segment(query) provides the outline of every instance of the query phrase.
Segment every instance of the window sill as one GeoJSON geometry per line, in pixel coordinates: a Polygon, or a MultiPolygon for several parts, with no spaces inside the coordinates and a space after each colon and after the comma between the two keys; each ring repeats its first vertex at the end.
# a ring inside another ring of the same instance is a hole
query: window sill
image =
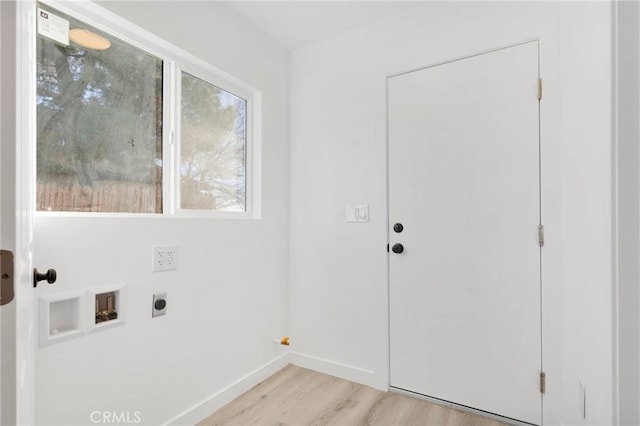
{"type": "Polygon", "coordinates": [[[212,212],[195,210],[193,211],[181,211],[172,214],[162,213],[155,214],[143,213],[116,213],[88,212],[70,212],[38,211],[34,212],[34,217],[57,218],[92,218],[129,219],[145,219],[149,220],[168,219],[190,219],[229,220],[259,220],[262,218],[249,212],[212,212]]]}

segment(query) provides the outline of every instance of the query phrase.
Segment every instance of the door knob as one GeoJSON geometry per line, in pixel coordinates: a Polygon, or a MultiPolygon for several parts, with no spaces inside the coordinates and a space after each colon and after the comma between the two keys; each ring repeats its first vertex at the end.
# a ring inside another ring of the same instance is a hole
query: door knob
{"type": "Polygon", "coordinates": [[[402,224],[400,223],[395,223],[393,226],[393,228],[394,232],[399,233],[401,233],[402,232],[404,228],[402,224]]]}
{"type": "Polygon", "coordinates": [[[37,268],[34,268],[34,275],[33,286],[36,287],[39,281],[41,281],[45,280],[50,284],[52,284],[56,282],[57,276],[57,272],[53,269],[49,269],[46,273],[42,273],[38,272],[37,268]]]}
{"type": "Polygon", "coordinates": [[[392,246],[392,251],[397,254],[399,254],[403,252],[404,250],[403,244],[397,243],[392,246]]]}

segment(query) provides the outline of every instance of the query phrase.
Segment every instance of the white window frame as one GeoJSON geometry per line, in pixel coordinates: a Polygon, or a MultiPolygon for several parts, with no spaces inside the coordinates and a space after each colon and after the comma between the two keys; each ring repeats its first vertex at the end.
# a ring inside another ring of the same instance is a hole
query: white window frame
{"type": "MultiPolygon", "coordinates": [[[[163,124],[162,147],[163,162],[162,179],[162,213],[98,212],[34,211],[35,216],[92,217],[161,218],[244,219],[261,219],[260,193],[261,189],[259,155],[261,151],[260,125],[261,109],[261,94],[259,90],[199,58],[130,22],[118,15],[92,2],[62,2],[58,0],[23,0],[35,11],[38,3],[60,11],[121,40],[163,61],[163,124]],[[234,212],[181,209],[179,204],[180,174],[179,170],[180,140],[180,91],[182,70],[246,100],[246,131],[245,212],[234,212]]],[[[29,75],[23,75],[34,94],[36,82],[36,43],[37,31],[35,19],[25,25],[24,36],[31,37],[29,75]]],[[[31,128],[36,129],[36,114],[35,101],[29,100],[30,105],[24,107],[31,128]]],[[[32,153],[36,152],[36,131],[30,142],[32,153]]],[[[33,179],[35,183],[35,155],[32,160],[33,179]]],[[[36,194],[33,190],[32,205],[36,206],[36,194]]]]}

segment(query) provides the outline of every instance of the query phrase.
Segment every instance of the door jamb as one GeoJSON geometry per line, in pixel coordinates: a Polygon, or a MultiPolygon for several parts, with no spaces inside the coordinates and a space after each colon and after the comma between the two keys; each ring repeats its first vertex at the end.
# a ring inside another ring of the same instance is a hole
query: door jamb
{"type": "Polygon", "coordinates": [[[15,1],[16,13],[16,74],[15,78],[16,96],[16,127],[15,131],[16,167],[15,199],[16,207],[15,288],[17,306],[16,319],[16,382],[17,387],[16,416],[17,424],[35,424],[35,358],[37,327],[36,323],[35,296],[32,281],[33,214],[35,203],[35,135],[36,123],[35,86],[36,76],[35,53],[35,39],[36,25],[35,18],[36,4],[35,0],[15,1]]]}

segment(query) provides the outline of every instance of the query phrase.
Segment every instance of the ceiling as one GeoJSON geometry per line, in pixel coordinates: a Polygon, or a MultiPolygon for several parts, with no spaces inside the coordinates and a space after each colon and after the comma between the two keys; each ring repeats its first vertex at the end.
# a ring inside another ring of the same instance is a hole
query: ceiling
{"type": "Polygon", "coordinates": [[[303,0],[293,1],[256,1],[230,0],[226,3],[240,14],[260,28],[286,49],[291,50],[365,25],[411,8],[415,7],[416,2],[408,1],[307,1],[303,0]]]}

